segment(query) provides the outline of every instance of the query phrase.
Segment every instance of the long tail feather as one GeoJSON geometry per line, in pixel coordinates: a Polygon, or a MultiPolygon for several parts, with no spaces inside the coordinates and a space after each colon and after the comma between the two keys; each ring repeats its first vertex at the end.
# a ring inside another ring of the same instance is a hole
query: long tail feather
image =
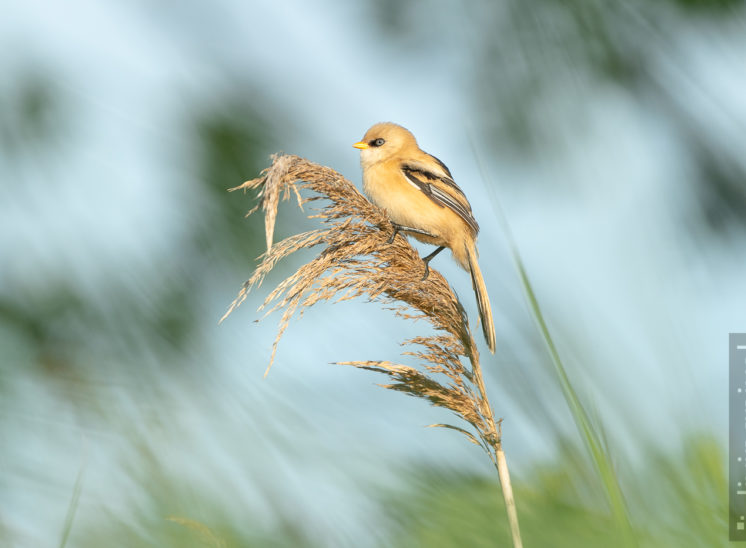
{"type": "Polygon", "coordinates": [[[469,268],[478,306],[483,332],[489,349],[494,355],[496,342],[491,306],[482,274],[478,264],[476,248],[474,243],[468,243],[465,245],[468,258],[469,268]]]}

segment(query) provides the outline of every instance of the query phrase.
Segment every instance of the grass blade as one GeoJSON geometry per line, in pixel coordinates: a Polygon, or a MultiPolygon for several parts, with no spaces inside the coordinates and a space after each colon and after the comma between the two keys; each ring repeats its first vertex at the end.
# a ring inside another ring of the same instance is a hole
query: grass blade
{"type": "Polygon", "coordinates": [[[60,548],[64,548],[66,546],[78,506],[82,488],[84,473],[86,466],[86,461],[84,460],[77,475],[67,513],[65,518],[62,536],[59,546],[60,548]]]}
{"type": "Polygon", "coordinates": [[[492,185],[488,184],[486,174],[472,139],[469,140],[483,180],[488,190],[495,215],[502,227],[510,248],[511,254],[518,272],[525,298],[550,356],[565,400],[578,430],[589,452],[604,489],[612,513],[628,545],[637,546],[625,500],[609,454],[602,441],[601,435],[595,428],[576,391],[573,386],[545,319],[514,238],[504,211],[492,185]]]}

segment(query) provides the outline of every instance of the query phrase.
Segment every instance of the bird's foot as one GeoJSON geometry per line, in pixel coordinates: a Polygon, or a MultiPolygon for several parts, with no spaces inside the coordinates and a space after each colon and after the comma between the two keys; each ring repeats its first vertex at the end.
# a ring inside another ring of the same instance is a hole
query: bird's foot
{"type": "Polygon", "coordinates": [[[429,262],[445,248],[445,246],[440,246],[431,253],[422,259],[425,265],[425,269],[424,274],[421,280],[422,281],[426,280],[429,275],[429,262]]]}
{"type": "Polygon", "coordinates": [[[418,234],[432,238],[436,238],[436,236],[424,230],[419,229],[398,224],[398,223],[391,222],[393,229],[392,234],[387,242],[390,245],[394,240],[396,235],[400,232],[406,232],[418,234]]]}
{"type": "Polygon", "coordinates": [[[392,244],[396,236],[399,232],[401,228],[401,226],[397,224],[393,223],[391,223],[393,229],[392,233],[390,237],[386,243],[388,244],[392,244]]]}

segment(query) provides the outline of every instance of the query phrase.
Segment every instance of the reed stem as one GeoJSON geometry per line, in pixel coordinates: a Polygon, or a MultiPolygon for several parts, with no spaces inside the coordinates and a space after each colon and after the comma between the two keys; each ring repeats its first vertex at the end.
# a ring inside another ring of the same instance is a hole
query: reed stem
{"type": "Polygon", "coordinates": [[[501,489],[505,503],[514,548],[522,548],[522,543],[516,506],[513,494],[509,471],[504,452],[500,446],[496,450],[496,466],[501,485],[501,489]]]}

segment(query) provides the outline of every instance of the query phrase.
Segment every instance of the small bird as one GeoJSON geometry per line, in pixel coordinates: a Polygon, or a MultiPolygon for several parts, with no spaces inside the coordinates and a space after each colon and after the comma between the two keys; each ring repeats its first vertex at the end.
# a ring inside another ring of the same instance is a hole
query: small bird
{"type": "Polygon", "coordinates": [[[479,229],[466,196],[453,180],[451,173],[443,162],[420,149],[413,134],[403,127],[392,123],[380,123],[371,127],[360,141],[352,145],[361,151],[360,157],[363,174],[363,190],[372,202],[387,211],[394,229],[389,244],[399,232],[439,247],[423,259],[425,266],[424,280],[429,275],[429,262],[446,247],[451,249],[454,259],[471,275],[484,335],[491,353],[495,351],[495,335],[490,303],[477,259],[476,239],[479,229]]]}

